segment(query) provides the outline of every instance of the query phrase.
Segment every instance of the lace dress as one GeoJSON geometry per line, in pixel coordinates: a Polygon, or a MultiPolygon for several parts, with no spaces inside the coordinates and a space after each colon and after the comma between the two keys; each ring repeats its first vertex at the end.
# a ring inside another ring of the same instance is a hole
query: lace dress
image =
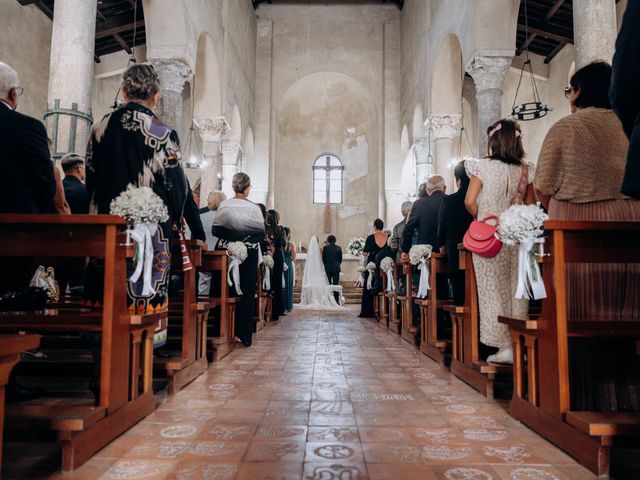
{"type": "MultiPolygon", "coordinates": [[[[506,325],[498,323],[498,315],[525,317],[528,313],[528,301],[515,299],[518,275],[518,246],[503,245],[499,254],[490,259],[473,254],[473,262],[477,281],[480,318],[480,341],[486,345],[499,348],[510,347],[512,342],[506,325]]],[[[477,218],[481,220],[490,215],[498,216],[510,206],[517,192],[522,173],[522,166],[509,165],[498,160],[482,159],[468,166],[469,174],[482,180],[482,188],[478,197],[478,213],[477,218]]],[[[535,169],[530,166],[528,182],[532,183],[535,169]]]]}

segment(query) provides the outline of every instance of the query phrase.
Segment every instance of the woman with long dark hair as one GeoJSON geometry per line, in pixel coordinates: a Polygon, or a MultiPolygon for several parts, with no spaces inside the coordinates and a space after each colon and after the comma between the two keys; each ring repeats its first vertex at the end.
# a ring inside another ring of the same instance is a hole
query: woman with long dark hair
{"type": "Polygon", "coordinates": [[[269,243],[274,262],[274,266],[272,270],[271,286],[273,294],[272,307],[272,321],[278,320],[280,316],[284,315],[284,293],[282,283],[282,277],[284,266],[284,248],[286,244],[284,229],[280,224],[280,214],[275,210],[269,210],[267,213],[266,226],[266,238],[269,243]]]}

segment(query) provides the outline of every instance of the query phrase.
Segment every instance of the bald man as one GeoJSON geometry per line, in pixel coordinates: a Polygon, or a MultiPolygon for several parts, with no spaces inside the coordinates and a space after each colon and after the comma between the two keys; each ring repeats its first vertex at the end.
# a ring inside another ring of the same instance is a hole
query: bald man
{"type": "Polygon", "coordinates": [[[427,181],[426,189],[427,195],[419,199],[414,203],[403,233],[402,248],[403,255],[402,256],[403,261],[408,261],[408,254],[413,242],[414,232],[418,232],[417,244],[430,244],[437,252],[438,240],[438,215],[442,201],[445,196],[446,187],[446,183],[443,177],[439,175],[432,175],[427,181]]]}

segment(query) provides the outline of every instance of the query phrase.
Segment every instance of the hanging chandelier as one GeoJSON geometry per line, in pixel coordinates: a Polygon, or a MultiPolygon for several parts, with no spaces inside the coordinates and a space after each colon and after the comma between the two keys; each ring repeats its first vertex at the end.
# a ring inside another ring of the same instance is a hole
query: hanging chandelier
{"type": "Polygon", "coordinates": [[[518,85],[516,90],[511,113],[512,118],[521,121],[529,121],[538,119],[547,115],[549,111],[554,110],[546,103],[541,101],[534,75],[531,60],[529,56],[529,47],[526,40],[529,36],[528,13],[527,5],[529,0],[525,0],[524,4],[525,24],[525,46],[524,50],[526,55],[526,59],[521,69],[518,85]],[[525,73],[525,69],[527,74],[530,78],[533,97],[532,101],[518,104],[518,95],[525,73]]]}

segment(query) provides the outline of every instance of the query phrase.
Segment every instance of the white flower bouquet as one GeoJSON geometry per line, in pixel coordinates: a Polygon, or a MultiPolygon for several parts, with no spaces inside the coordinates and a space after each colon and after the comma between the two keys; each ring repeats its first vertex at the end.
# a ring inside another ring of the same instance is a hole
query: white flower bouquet
{"type": "Polygon", "coordinates": [[[505,244],[510,245],[519,244],[518,263],[518,282],[515,297],[519,299],[539,299],[546,298],[546,291],[534,252],[535,245],[543,243],[543,226],[545,221],[549,219],[548,215],[539,207],[535,205],[513,205],[500,215],[497,231],[498,238],[505,244]]]}
{"type": "Polygon", "coordinates": [[[373,288],[373,282],[375,274],[376,268],[376,264],[373,262],[369,262],[366,266],[365,268],[368,273],[367,282],[366,286],[367,290],[372,290],[373,288]]]}
{"type": "Polygon", "coordinates": [[[267,268],[272,269],[274,266],[274,260],[272,256],[270,255],[264,255],[263,258],[263,263],[267,268]]]}
{"type": "Polygon", "coordinates": [[[146,224],[156,224],[167,221],[169,218],[168,209],[160,197],[149,187],[139,187],[129,184],[126,190],[121,193],[110,203],[110,214],[120,216],[135,224],[145,223],[146,224]]]}
{"type": "Polygon", "coordinates": [[[366,269],[363,265],[359,265],[357,269],[358,276],[358,280],[356,280],[355,285],[357,287],[364,287],[365,280],[364,279],[364,273],[366,269]]]}
{"type": "Polygon", "coordinates": [[[239,268],[240,264],[246,260],[248,256],[248,250],[246,245],[240,241],[228,243],[227,250],[227,254],[230,258],[228,269],[227,279],[230,286],[234,286],[238,295],[243,295],[240,285],[240,275],[239,268]]]}
{"type": "Polygon", "coordinates": [[[289,268],[288,264],[286,263],[284,263],[283,266],[283,272],[288,272],[289,268]]]}
{"type": "Polygon", "coordinates": [[[381,270],[386,273],[387,279],[387,285],[386,292],[393,292],[395,289],[395,284],[394,280],[393,271],[395,264],[395,259],[391,257],[386,257],[381,261],[380,266],[381,270]]]}
{"type": "Polygon", "coordinates": [[[347,248],[348,253],[356,256],[360,256],[364,250],[365,243],[365,239],[361,237],[353,237],[349,242],[347,248]]]}
{"type": "Polygon", "coordinates": [[[430,258],[432,251],[432,246],[427,244],[418,244],[412,246],[409,252],[410,263],[414,266],[420,264],[424,260],[430,258]]]}
{"type": "Polygon", "coordinates": [[[374,272],[376,269],[376,264],[373,262],[369,262],[365,267],[368,272],[374,272]]]}
{"type": "Polygon", "coordinates": [[[498,237],[504,244],[511,245],[515,245],[527,241],[533,241],[543,235],[543,225],[549,218],[540,207],[533,205],[513,205],[500,215],[497,230],[498,237]]]}
{"type": "Polygon", "coordinates": [[[429,259],[431,256],[433,249],[431,245],[425,244],[418,244],[412,246],[409,252],[410,263],[415,266],[417,264],[420,271],[420,277],[417,295],[417,298],[425,298],[427,295],[430,288],[429,282],[430,278],[429,265],[429,259]]]}
{"type": "Polygon", "coordinates": [[[161,198],[149,187],[139,187],[129,184],[126,189],[110,202],[110,213],[124,218],[134,226],[127,230],[127,244],[132,237],[136,245],[136,253],[135,257],[136,267],[129,279],[132,283],[136,283],[142,274],[143,280],[142,296],[150,296],[156,293],[152,283],[152,274],[154,255],[154,249],[152,237],[157,233],[158,224],[169,219],[168,209],[161,198]]]}

